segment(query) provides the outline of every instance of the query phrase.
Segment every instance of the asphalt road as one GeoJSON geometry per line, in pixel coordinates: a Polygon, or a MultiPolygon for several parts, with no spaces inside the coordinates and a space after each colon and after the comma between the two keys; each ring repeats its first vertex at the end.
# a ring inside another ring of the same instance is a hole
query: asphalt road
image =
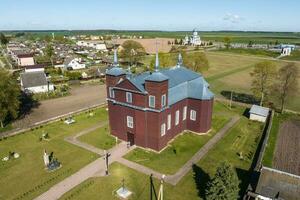
{"type": "Polygon", "coordinates": [[[72,87],[71,91],[71,95],[65,97],[41,101],[39,106],[33,109],[30,114],[29,114],[24,118],[16,121],[13,125],[14,128],[25,128],[38,122],[40,122],[48,119],[75,111],[98,104],[104,103],[106,100],[106,96],[105,85],[82,85],[80,86],[76,86],[72,87]]]}

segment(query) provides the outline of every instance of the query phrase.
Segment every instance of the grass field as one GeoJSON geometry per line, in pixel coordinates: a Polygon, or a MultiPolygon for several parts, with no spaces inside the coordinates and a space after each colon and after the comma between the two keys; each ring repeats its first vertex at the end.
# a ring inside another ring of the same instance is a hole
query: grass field
{"type": "Polygon", "coordinates": [[[9,151],[20,153],[20,158],[11,160],[7,162],[0,161],[0,199],[6,200],[13,199],[32,199],[43,192],[47,190],[53,185],[69,176],[98,157],[97,155],[64,141],[65,137],[79,132],[90,127],[107,120],[107,112],[104,108],[94,110],[95,115],[91,118],[86,112],[75,117],[76,123],[69,125],[64,124],[62,121],[52,123],[17,136],[7,138],[0,141],[0,158],[7,156],[9,151]],[[50,173],[44,169],[43,156],[44,149],[46,149],[48,153],[53,152],[55,157],[62,163],[62,167],[58,170],[50,173]],[[39,139],[43,133],[48,133],[50,137],[50,141],[40,141],[39,139]]]}
{"type": "Polygon", "coordinates": [[[281,53],[260,49],[252,49],[236,48],[232,48],[230,49],[221,49],[217,50],[220,52],[224,52],[235,53],[245,55],[251,55],[267,57],[271,57],[275,58],[281,55],[279,54],[281,53]]]}
{"type": "MultiPolygon", "coordinates": [[[[284,32],[254,32],[232,31],[199,31],[202,40],[211,41],[223,41],[225,37],[231,37],[232,42],[249,43],[249,41],[253,41],[255,43],[273,43],[273,45],[276,41],[279,43],[283,43],[300,44],[300,33],[284,32]]],[[[187,35],[192,34],[192,30],[186,31],[159,31],[155,30],[151,31],[141,30],[135,30],[131,31],[125,30],[80,30],[69,31],[65,30],[57,31],[50,30],[48,31],[28,31],[26,32],[29,38],[34,37],[40,37],[46,35],[51,35],[52,32],[55,32],[55,35],[113,35],[142,36],[145,38],[166,37],[167,38],[183,38],[187,35]]],[[[14,34],[18,32],[9,31],[3,33],[7,34],[14,34]]]]}
{"type": "Polygon", "coordinates": [[[116,139],[112,136],[110,134],[108,125],[105,125],[105,126],[95,130],[87,134],[83,135],[78,138],[80,141],[91,145],[98,148],[107,150],[113,147],[116,143],[116,139]]]}
{"type": "MultiPolygon", "coordinates": [[[[167,184],[164,185],[164,199],[168,200],[197,199],[205,199],[205,189],[207,182],[215,172],[218,165],[222,162],[227,161],[234,167],[237,173],[240,183],[241,192],[243,192],[248,184],[250,176],[249,169],[261,135],[261,130],[262,124],[249,121],[246,117],[242,117],[241,119],[229,132],[200,162],[196,163],[186,176],[175,186],[167,184]],[[243,158],[241,159],[239,155],[242,152],[243,158]]],[[[120,164],[114,163],[111,167],[111,176],[107,177],[92,178],[83,183],[64,195],[61,199],[66,200],[71,199],[78,200],[91,199],[89,200],[104,199],[118,199],[114,192],[121,187],[122,179],[124,178],[126,187],[134,193],[130,199],[135,200],[148,200],[150,195],[149,177],[143,174],[139,173],[120,164]]],[[[158,180],[155,180],[156,190],[158,193],[158,180]]],[[[242,110],[240,108],[233,111],[240,114],[242,110]]],[[[224,105],[218,104],[219,109],[225,109],[224,105]]],[[[167,160],[161,167],[166,164],[169,164],[167,160]]]]}
{"type": "MultiPolygon", "coordinates": [[[[225,53],[208,52],[206,53],[210,63],[210,67],[208,71],[202,74],[206,77],[206,80],[210,83],[210,87],[217,97],[224,97],[221,93],[223,91],[232,91],[238,93],[252,95],[251,89],[251,85],[252,79],[249,73],[252,71],[255,64],[264,60],[264,59],[251,56],[239,55],[235,54],[225,53]]],[[[294,101],[300,98],[300,76],[299,78],[297,91],[287,101],[286,108],[291,110],[300,111],[300,101],[294,101]]],[[[277,69],[287,64],[286,62],[282,61],[273,61],[277,64],[277,69]]],[[[277,103],[276,99],[272,98],[271,100],[275,103],[277,103]]],[[[300,68],[300,62],[295,64],[300,68]]]]}

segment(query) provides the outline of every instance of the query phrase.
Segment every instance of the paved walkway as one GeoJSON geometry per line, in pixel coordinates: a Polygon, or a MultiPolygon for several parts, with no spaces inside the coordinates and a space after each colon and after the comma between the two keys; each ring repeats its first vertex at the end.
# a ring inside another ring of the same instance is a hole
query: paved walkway
{"type": "MultiPolygon", "coordinates": [[[[37,200],[54,200],[58,199],[67,192],[91,177],[104,176],[105,170],[105,161],[103,157],[101,157],[84,167],[74,174],[57,184],[52,187],[46,192],[35,199],[37,200]]],[[[229,122],[211,139],[186,163],[173,175],[168,175],[165,177],[165,181],[170,184],[175,185],[188,173],[194,163],[196,163],[207,154],[208,151],[213,148],[218,141],[223,138],[228,131],[241,117],[236,116],[229,122]]],[[[153,174],[154,178],[160,179],[163,174],[139,164],[125,159],[122,157],[130,151],[135,148],[135,146],[128,148],[126,142],[123,142],[109,150],[111,156],[109,160],[109,164],[110,164],[116,161],[128,167],[140,172],[148,175],[153,174]]],[[[89,129],[83,131],[71,137],[66,138],[65,140],[73,144],[98,154],[102,156],[104,152],[100,149],[84,143],[77,140],[78,137],[88,133],[97,129],[101,127],[108,122],[104,122],[89,129]]]]}
{"type": "MultiPolygon", "coordinates": [[[[193,165],[194,164],[196,163],[206,155],[208,151],[214,147],[218,141],[224,137],[224,136],[228,131],[240,118],[241,117],[237,116],[233,118],[232,118],[230,122],[229,122],[211,139],[187,162],[173,175],[166,175],[165,180],[166,182],[170,184],[175,185],[189,172],[193,165]]],[[[135,170],[148,175],[153,174],[154,177],[159,179],[164,175],[144,166],[131,161],[127,160],[123,158],[119,158],[118,161],[122,164],[135,170]]]]}
{"type": "Polygon", "coordinates": [[[107,121],[101,123],[100,124],[89,129],[87,129],[83,131],[78,133],[78,134],[65,138],[65,142],[66,141],[73,144],[83,148],[100,155],[101,156],[105,155],[104,154],[104,150],[100,149],[86,143],[79,141],[77,138],[83,135],[96,130],[99,128],[100,128],[108,123],[107,121]]]}
{"type": "MultiPolygon", "coordinates": [[[[103,157],[101,157],[84,167],[74,174],[65,179],[52,187],[49,190],[38,197],[34,200],[54,200],[58,199],[66,193],[89,178],[96,176],[104,176],[105,172],[105,161],[103,157]]],[[[109,164],[110,164],[116,161],[121,157],[128,153],[128,152],[134,148],[134,147],[129,149],[127,148],[127,144],[126,142],[122,142],[110,150],[111,155],[109,160],[109,164]]]]}

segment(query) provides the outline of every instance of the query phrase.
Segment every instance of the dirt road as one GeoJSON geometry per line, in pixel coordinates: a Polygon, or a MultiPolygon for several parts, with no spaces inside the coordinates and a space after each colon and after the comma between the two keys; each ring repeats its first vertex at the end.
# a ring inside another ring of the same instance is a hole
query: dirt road
{"type": "Polygon", "coordinates": [[[14,128],[25,128],[38,122],[42,121],[61,115],[66,114],[70,112],[76,111],[83,108],[88,107],[105,102],[106,98],[105,85],[84,85],[82,86],[78,86],[72,87],[71,91],[71,95],[65,97],[59,98],[43,101],[41,101],[38,107],[33,109],[31,113],[24,118],[20,120],[18,120],[13,124],[14,128]]]}

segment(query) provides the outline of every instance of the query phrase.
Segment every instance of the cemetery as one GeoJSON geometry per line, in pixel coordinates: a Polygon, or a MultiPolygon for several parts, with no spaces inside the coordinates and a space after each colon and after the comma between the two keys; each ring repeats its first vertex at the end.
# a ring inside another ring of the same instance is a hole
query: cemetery
{"type": "Polygon", "coordinates": [[[0,191],[0,199],[31,199],[48,190],[50,187],[71,175],[89,163],[98,158],[98,155],[78,147],[65,141],[64,138],[77,133],[81,131],[99,124],[99,123],[107,120],[107,111],[103,108],[98,108],[93,111],[94,115],[91,117],[88,111],[72,117],[77,122],[71,125],[63,123],[66,119],[36,128],[22,134],[7,138],[0,138],[0,175],[1,177],[0,182],[1,186],[0,191]],[[46,156],[44,153],[46,149],[46,156]]]}

